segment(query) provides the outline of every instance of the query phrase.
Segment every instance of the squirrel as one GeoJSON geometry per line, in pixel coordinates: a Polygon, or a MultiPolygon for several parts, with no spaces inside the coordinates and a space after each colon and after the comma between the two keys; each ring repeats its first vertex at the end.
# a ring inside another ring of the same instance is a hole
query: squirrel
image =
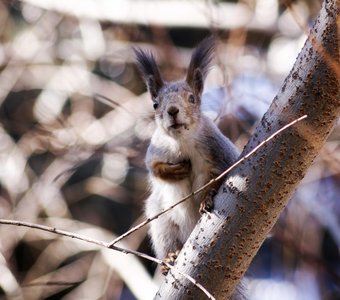
{"type": "MultiPolygon", "coordinates": [[[[136,48],[134,50],[137,64],[152,99],[155,116],[156,128],[152,136],[145,160],[148,171],[151,188],[151,193],[145,204],[145,213],[147,217],[151,217],[166,209],[219,175],[237,160],[239,152],[231,141],[221,133],[217,126],[201,110],[201,100],[205,79],[212,64],[215,50],[215,39],[211,37],[202,41],[195,49],[191,58],[185,79],[177,81],[164,82],[152,53],[136,48]]],[[[213,202],[211,190],[217,190],[221,182],[217,182],[209,191],[204,191],[192,197],[150,223],[150,234],[154,250],[157,257],[173,263],[182,247],[188,238],[201,214],[212,209],[213,202]]],[[[165,275],[167,270],[162,269],[165,275]]]]}

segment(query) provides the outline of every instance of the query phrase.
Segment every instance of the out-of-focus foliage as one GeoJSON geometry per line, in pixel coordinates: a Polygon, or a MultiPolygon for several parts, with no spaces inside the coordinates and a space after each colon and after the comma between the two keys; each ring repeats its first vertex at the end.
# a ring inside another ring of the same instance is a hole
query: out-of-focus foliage
{"type": "MultiPolygon", "coordinates": [[[[218,122],[220,127],[240,148],[246,143],[254,125],[266,110],[292,64],[306,37],[293,16],[298,16],[307,27],[318,12],[319,1],[294,1],[293,13],[285,5],[273,0],[219,2],[215,1],[141,1],[152,10],[134,9],[134,1],[69,1],[7,0],[0,3],[0,218],[23,220],[49,225],[109,241],[143,219],[143,202],[148,194],[147,174],[143,159],[153,128],[151,103],[133,61],[131,46],[147,47],[155,53],[165,78],[172,79],[183,76],[193,46],[212,32],[220,37],[215,66],[207,80],[204,109],[218,122]],[[192,16],[168,13],[182,8],[200,11],[192,16]],[[237,12],[224,23],[222,12],[231,10],[237,12]],[[132,19],[119,19],[118,8],[132,19]]],[[[252,299],[338,299],[340,275],[339,247],[340,243],[340,130],[338,125],[322,151],[249,270],[249,292],[252,299]]],[[[153,279],[155,265],[128,255],[118,253],[38,231],[0,225],[0,298],[12,299],[150,299],[157,288],[157,279],[153,279]]],[[[146,227],[123,240],[122,246],[152,254],[146,234],[146,227]]]]}

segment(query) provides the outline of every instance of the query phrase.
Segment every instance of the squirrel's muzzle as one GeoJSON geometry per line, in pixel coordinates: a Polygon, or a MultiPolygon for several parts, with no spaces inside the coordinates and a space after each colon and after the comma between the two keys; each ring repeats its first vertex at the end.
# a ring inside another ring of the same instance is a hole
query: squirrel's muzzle
{"type": "Polygon", "coordinates": [[[167,111],[167,112],[171,117],[175,118],[177,115],[179,111],[179,109],[175,106],[170,106],[167,111]]]}

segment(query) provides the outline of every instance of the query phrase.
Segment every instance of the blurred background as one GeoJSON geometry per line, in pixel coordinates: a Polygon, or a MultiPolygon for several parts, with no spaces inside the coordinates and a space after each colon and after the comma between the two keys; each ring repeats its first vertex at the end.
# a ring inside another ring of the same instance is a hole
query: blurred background
{"type": "MultiPolygon", "coordinates": [[[[144,163],[145,152],[154,128],[151,102],[134,62],[132,47],[137,46],[151,50],[157,58],[164,78],[169,80],[183,77],[194,46],[207,36],[213,34],[219,37],[215,66],[207,78],[203,109],[235,143],[240,149],[244,146],[290,70],[306,38],[305,32],[312,24],[321,6],[320,0],[277,1],[273,0],[214,1],[126,0],[1,0],[0,8],[0,218],[28,221],[60,228],[105,241],[110,241],[144,219],[143,204],[148,195],[147,173],[144,163]]],[[[340,262],[339,257],[340,235],[340,128],[338,123],[320,154],[259,252],[248,272],[249,293],[252,300],[295,300],[340,299],[340,262]]],[[[23,227],[0,225],[0,299],[152,299],[160,278],[154,277],[156,265],[132,256],[96,247],[90,244],[23,227]]],[[[121,246],[153,255],[145,227],[120,242],[121,246]]]]}

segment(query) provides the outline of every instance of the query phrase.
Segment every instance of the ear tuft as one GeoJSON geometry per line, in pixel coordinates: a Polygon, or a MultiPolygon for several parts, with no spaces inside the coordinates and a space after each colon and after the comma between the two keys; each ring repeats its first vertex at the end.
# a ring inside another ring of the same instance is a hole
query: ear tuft
{"type": "Polygon", "coordinates": [[[139,48],[133,48],[134,53],[136,58],[136,62],[145,83],[154,101],[157,96],[159,91],[164,84],[160,74],[159,69],[153,56],[151,52],[146,52],[139,48]]]}
{"type": "Polygon", "coordinates": [[[200,69],[198,68],[196,68],[194,72],[192,87],[195,94],[197,95],[201,95],[203,91],[204,85],[204,80],[203,75],[200,69]]]}
{"type": "Polygon", "coordinates": [[[208,73],[211,66],[214,55],[215,47],[215,37],[208,37],[201,42],[195,49],[192,55],[190,63],[188,69],[186,80],[189,85],[194,91],[199,93],[200,96],[201,92],[202,94],[204,81],[208,73]]]}

